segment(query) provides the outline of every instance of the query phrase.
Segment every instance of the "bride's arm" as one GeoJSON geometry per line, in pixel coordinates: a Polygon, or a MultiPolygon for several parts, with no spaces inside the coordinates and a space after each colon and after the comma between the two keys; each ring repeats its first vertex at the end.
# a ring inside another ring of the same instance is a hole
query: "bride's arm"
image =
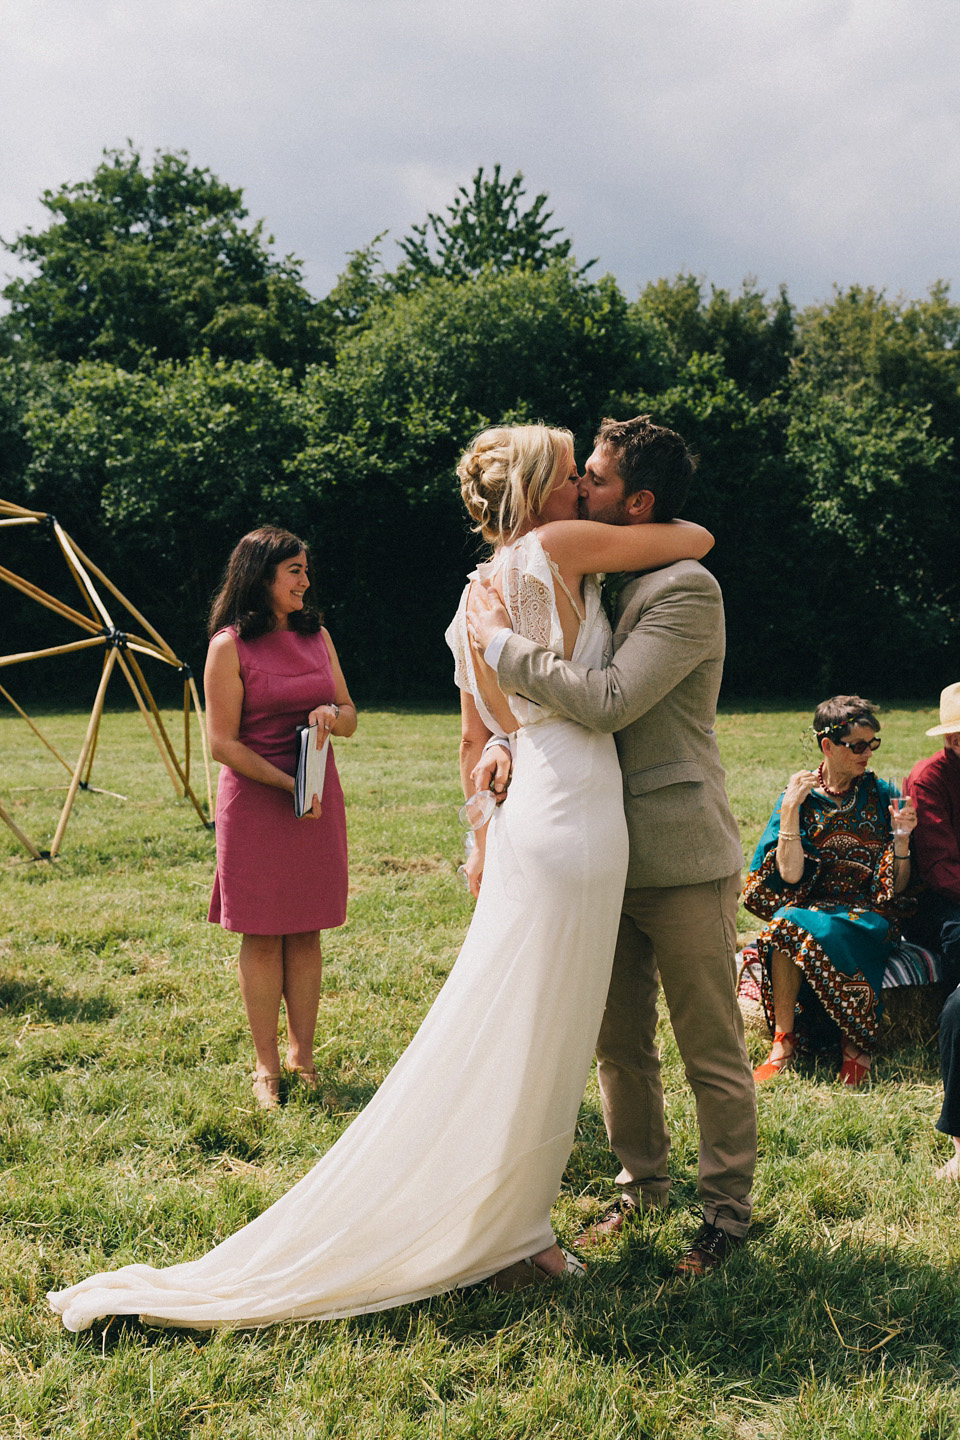
{"type": "Polygon", "coordinates": [[[484,723],[480,716],[473,697],[468,691],[461,691],[461,738],[459,752],[460,775],[464,798],[467,799],[475,792],[471,780],[471,772],[479,762],[484,748],[492,733],[484,723]]]}
{"type": "Polygon", "coordinates": [[[714,543],[714,537],[700,525],[680,520],[663,523],[652,522],[630,525],[612,525],[598,522],[573,520],[549,522],[537,531],[543,547],[562,570],[581,574],[643,571],[657,568],[685,559],[698,560],[708,553],[714,543]]]}
{"type": "MultiPolygon", "coordinates": [[[[464,796],[466,800],[475,792],[471,773],[481,759],[486,742],[491,737],[491,732],[480,717],[474,698],[469,692],[461,691],[461,736],[459,756],[461,781],[464,796]]],[[[476,840],[474,849],[467,856],[464,867],[469,887],[475,899],[478,894],[484,866],[486,829],[486,825],[473,832],[476,840]]]]}

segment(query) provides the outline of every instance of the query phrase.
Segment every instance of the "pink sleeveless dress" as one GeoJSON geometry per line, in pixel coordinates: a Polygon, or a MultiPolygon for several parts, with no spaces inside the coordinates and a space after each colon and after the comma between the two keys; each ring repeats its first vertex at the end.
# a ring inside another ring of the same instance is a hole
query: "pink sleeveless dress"
{"type": "MultiPolygon", "coordinates": [[[[347,858],[344,802],[331,744],[328,751],[321,819],[295,818],[292,795],[245,777],[223,765],[219,779],[216,813],[217,867],[208,919],[231,931],[247,934],[288,934],[338,927],[346,920],[347,858]]],[[[309,635],[288,631],[271,632],[248,642],[240,639],[231,625],[239,656],[244,693],[239,740],[289,775],[295,772],[296,725],[305,723],[310,709],[334,699],[335,683],[327,647],[322,634],[309,635]]]]}

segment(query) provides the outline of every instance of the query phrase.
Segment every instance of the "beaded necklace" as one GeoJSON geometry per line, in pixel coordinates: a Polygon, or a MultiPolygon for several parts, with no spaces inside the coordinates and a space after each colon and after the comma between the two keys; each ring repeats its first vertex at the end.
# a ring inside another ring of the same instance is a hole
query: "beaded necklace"
{"type": "Polygon", "coordinates": [[[833,789],[826,784],[824,777],[824,763],[822,760],[817,770],[818,786],[826,796],[836,799],[850,791],[849,799],[842,803],[835,804],[835,813],[842,813],[851,808],[856,799],[856,794],[858,777],[852,780],[848,786],[842,789],[833,789]]]}

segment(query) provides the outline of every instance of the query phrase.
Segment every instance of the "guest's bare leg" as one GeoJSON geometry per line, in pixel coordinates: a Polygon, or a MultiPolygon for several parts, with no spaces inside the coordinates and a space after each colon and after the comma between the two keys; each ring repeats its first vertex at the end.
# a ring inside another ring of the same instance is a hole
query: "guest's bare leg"
{"type": "Polygon", "coordinates": [[[314,1067],[313,1049],[322,978],[322,959],[319,931],[290,934],[283,937],[283,973],[282,990],[286,1011],[288,1039],[286,1062],[289,1068],[312,1072],[314,1067]]]}
{"type": "MultiPolygon", "coordinates": [[[[802,981],[802,973],[786,953],[774,948],[771,958],[771,974],[773,991],[775,1030],[786,1035],[792,1035],[795,1022],[796,1004],[802,981]]],[[[769,1058],[773,1061],[791,1057],[794,1049],[792,1041],[774,1041],[769,1058]]]]}
{"type": "Polygon", "coordinates": [[[254,1096],[265,1109],[277,1104],[280,1063],[277,1032],[283,981],[283,936],[243,935],[241,942],[238,969],[240,988],[256,1053],[254,1096]]]}

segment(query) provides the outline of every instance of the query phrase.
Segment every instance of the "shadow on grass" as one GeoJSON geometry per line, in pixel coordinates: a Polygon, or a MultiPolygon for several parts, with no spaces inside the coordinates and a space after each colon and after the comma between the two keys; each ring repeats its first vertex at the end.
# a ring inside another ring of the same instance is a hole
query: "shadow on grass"
{"type": "MultiPolygon", "coordinates": [[[[882,1244],[852,1244],[814,1250],[769,1228],[718,1272],[698,1281],[672,1278],[674,1252],[651,1227],[606,1255],[594,1252],[589,1279],[498,1295],[482,1284],[417,1304],[333,1322],[300,1322],[235,1333],[238,1342],[269,1350],[288,1346],[293,1332],[316,1336],[316,1346],[346,1333],[374,1355],[383,1348],[416,1348],[426,1327],[451,1347],[478,1345],[509,1331],[515,1340],[524,1329],[533,1345],[563,1341],[584,1359],[616,1360],[637,1367],[639,1385],[645,1373],[701,1371],[772,1402],[799,1389],[814,1372],[819,1383],[847,1384],[896,1366],[906,1369],[920,1365],[935,1382],[955,1382],[960,1302],[950,1273],[882,1244]]],[[[124,1343],[170,1348],[205,1345],[217,1332],[144,1326],[134,1317],[116,1317],[76,1337],[76,1344],[109,1352],[124,1343]]]]}
{"type": "Polygon", "coordinates": [[[544,1328],[562,1332],[585,1357],[622,1360],[663,1373],[665,1362],[679,1370],[699,1369],[773,1400],[815,1376],[843,1384],[889,1367],[922,1365],[938,1381],[954,1384],[960,1351],[960,1294],[946,1264],[942,1270],[887,1246],[862,1243],[815,1250],[783,1237],[770,1227],[719,1271],[697,1281],[672,1276],[676,1254],[649,1231],[606,1255],[593,1253],[588,1279],[501,1296],[481,1285],[457,1295],[343,1322],[372,1341],[402,1344],[409,1335],[414,1316],[429,1319],[450,1343],[469,1343],[543,1316],[544,1328]]]}
{"type": "Polygon", "coordinates": [[[118,1007],[110,997],[102,991],[86,997],[75,991],[56,988],[48,983],[7,975],[0,975],[0,1010],[12,1015],[30,1015],[45,1018],[54,1022],[97,1022],[111,1019],[118,1013],[118,1007]]]}

